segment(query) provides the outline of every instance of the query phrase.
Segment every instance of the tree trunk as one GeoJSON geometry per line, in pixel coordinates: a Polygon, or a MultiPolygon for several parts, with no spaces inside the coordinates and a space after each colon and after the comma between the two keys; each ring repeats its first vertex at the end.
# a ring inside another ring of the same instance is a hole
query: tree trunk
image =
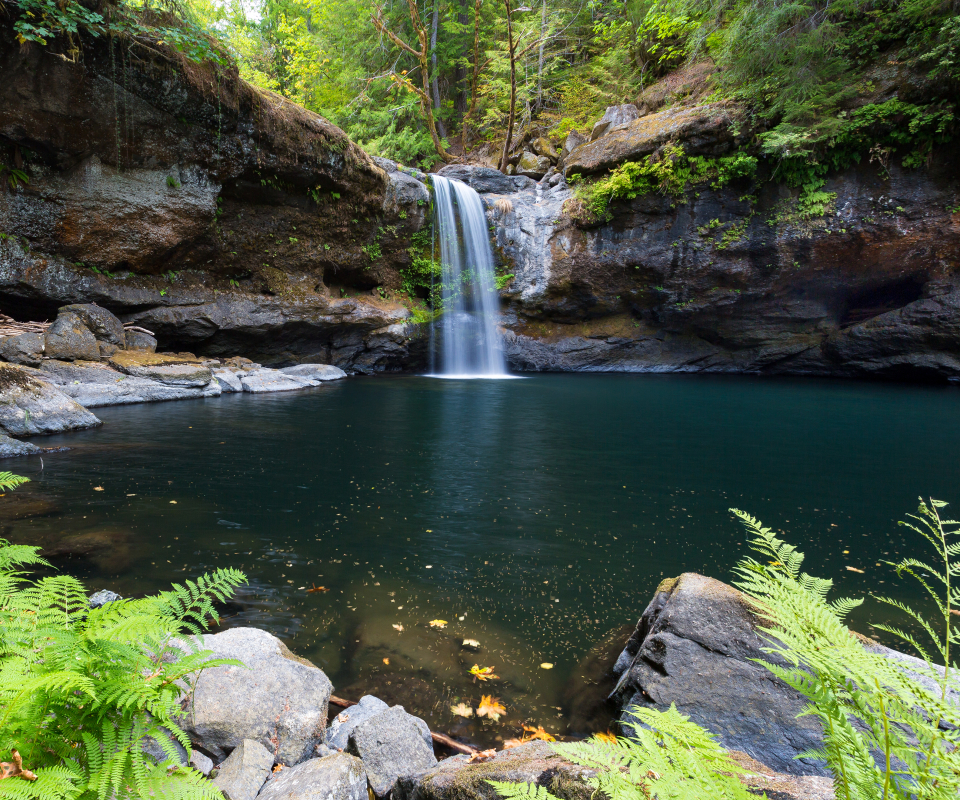
{"type": "Polygon", "coordinates": [[[480,52],[480,15],[483,0],[475,0],[474,15],[473,73],[470,88],[470,104],[463,122],[463,133],[464,141],[472,135],[472,119],[476,109],[477,99],[477,91],[480,72],[482,68],[480,52]]]}
{"type": "MultiPolygon", "coordinates": [[[[455,109],[461,116],[466,113],[468,106],[467,66],[464,61],[458,60],[455,72],[454,84],[456,88],[455,103],[455,109]]],[[[458,25],[466,27],[468,21],[468,15],[467,11],[466,0],[461,0],[461,4],[458,11],[457,18],[458,25]]]]}
{"type": "Polygon", "coordinates": [[[439,117],[439,113],[441,108],[440,96],[438,84],[437,56],[436,52],[439,22],[439,0],[434,0],[431,30],[430,50],[431,56],[431,72],[432,76],[431,87],[431,94],[433,101],[433,107],[436,118],[436,124],[441,137],[446,138],[446,131],[443,122],[439,117]]]}
{"type": "Polygon", "coordinates": [[[512,13],[511,0],[504,0],[507,16],[507,24],[511,87],[508,118],[505,139],[499,167],[502,172],[506,170],[509,152],[512,141],[513,128],[515,117],[516,95],[516,49],[512,31],[512,13]]]}

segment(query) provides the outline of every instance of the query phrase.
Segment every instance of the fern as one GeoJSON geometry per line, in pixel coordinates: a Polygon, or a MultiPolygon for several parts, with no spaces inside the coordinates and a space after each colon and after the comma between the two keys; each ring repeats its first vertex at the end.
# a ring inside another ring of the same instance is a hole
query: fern
{"type": "Polygon", "coordinates": [[[822,725],[824,744],[820,752],[804,754],[824,760],[833,777],[837,800],[955,799],[960,791],[960,711],[949,696],[959,690],[950,648],[959,641],[954,619],[960,597],[950,581],[960,570],[950,557],[958,553],[949,538],[956,533],[958,523],[940,520],[941,501],[923,503],[909,528],[921,534],[937,551],[939,570],[913,558],[895,565],[900,573],[913,575],[930,595],[939,613],[939,629],[903,603],[889,598],[877,598],[902,611],[919,624],[934,645],[925,647],[913,636],[889,625],[883,628],[914,646],[926,663],[914,675],[907,672],[902,665],[869,648],[851,632],[843,620],[862,600],[827,599],[833,582],[801,572],[803,556],[750,515],[734,510],[749,532],[751,548],[760,558],[745,558],[739,565],[737,586],[754,600],[771,660],[763,664],[780,679],[807,697],[810,704],[804,713],[816,716],[822,725]],[[932,662],[930,652],[944,662],[942,667],[932,662]]]}
{"type": "Polygon", "coordinates": [[[0,472],[0,491],[7,491],[12,490],[25,483],[29,482],[28,478],[4,471],[5,472],[0,472]]]}
{"type": "MultiPolygon", "coordinates": [[[[555,750],[573,763],[596,770],[596,776],[586,782],[608,800],[647,800],[654,797],[663,800],[755,800],[757,795],[751,794],[737,776],[746,773],[716,741],[713,735],[691,721],[672,705],[666,712],[638,707],[629,708],[629,713],[640,722],[626,724],[632,731],[632,737],[610,740],[595,738],[587,741],[554,745],[555,750]]],[[[546,789],[535,784],[490,782],[505,800],[558,800],[546,789]]]]}
{"type": "Polygon", "coordinates": [[[101,800],[151,797],[166,800],[211,800],[222,797],[217,789],[193,769],[179,765],[175,742],[190,752],[190,740],[179,726],[181,689],[185,677],[205,667],[239,662],[211,659],[194,635],[206,627],[208,618],[215,615],[212,602],[227,598],[246,578],[238,570],[220,570],[157,596],[111,603],[97,609],[89,609],[85,587],[71,576],[55,575],[28,581],[22,567],[48,564],[38,556],[36,547],[13,546],[0,539],[0,761],[17,749],[26,769],[36,774],[36,781],[15,777],[0,781],[0,800],[101,800]],[[158,765],[144,754],[144,743],[149,737],[158,743],[165,757],[158,765]]]}

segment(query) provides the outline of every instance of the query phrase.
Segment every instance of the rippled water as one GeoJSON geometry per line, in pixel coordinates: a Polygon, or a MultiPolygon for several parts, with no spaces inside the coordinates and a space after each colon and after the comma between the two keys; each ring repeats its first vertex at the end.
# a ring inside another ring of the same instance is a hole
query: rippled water
{"type": "MultiPolygon", "coordinates": [[[[433,728],[485,742],[516,735],[521,721],[541,724],[555,733],[606,726],[608,712],[590,706],[590,649],[609,633],[620,647],[624,627],[635,623],[660,579],[693,569],[725,580],[743,550],[743,534],[726,509],[738,506],[787,531],[806,553],[811,570],[838,578],[840,591],[859,595],[877,589],[915,598],[876,563],[904,551],[904,530],[895,525],[923,493],[959,502],[956,455],[960,441],[960,393],[951,389],[856,383],[688,376],[546,375],[511,381],[441,381],[415,377],[356,378],[302,392],[99,409],[100,430],[42,440],[75,448],[60,454],[4,464],[35,481],[2,501],[0,521],[7,539],[44,545],[60,567],[84,577],[91,586],[136,596],[222,565],[242,567],[251,580],[227,613],[226,624],[253,624],[271,630],[330,674],[338,695],[355,699],[368,690],[424,715],[433,728]],[[479,701],[482,693],[500,697],[508,713],[499,723],[455,718],[449,705],[479,701]],[[467,672],[475,664],[494,667],[499,680],[474,684],[467,672]],[[462,645],[464,638],[479,641],[479,652],[462,645]]],[[[874,611],[868,606],[855,621],[867,633],[874,611]]]]}

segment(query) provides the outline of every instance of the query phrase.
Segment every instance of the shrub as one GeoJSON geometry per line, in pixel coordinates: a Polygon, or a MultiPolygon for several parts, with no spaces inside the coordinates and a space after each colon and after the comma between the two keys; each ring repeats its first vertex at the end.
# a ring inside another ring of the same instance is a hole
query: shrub
{"type": "MultiPolygon", "coordinates": [[[[12,545],[0,539],[0,756],[16,766],[13,776],[0,781],[0,798],[15,800],[67,800],[146,797],[191,800],[221,798],[219,791],[192,768],[179,765],[174,741],[190,752],[190,741],[178,725],[182,678],[202,668],[233,662],[210,659],[195,637],[214,614],[212,600],[223,600],[246,578],[235,569],[220,570],[153,597],[113,602],[97,609],[89,609],[85,588],[71,576],[54,575],[28,581],[22,568],[47,565],[35,547],[12,545]],[[166,756],[159,765],[145,755],[143,748],[149,736],[166,756]]],[[[0,487],[13,488],[17,477],[2,473],[0,487]]]]}

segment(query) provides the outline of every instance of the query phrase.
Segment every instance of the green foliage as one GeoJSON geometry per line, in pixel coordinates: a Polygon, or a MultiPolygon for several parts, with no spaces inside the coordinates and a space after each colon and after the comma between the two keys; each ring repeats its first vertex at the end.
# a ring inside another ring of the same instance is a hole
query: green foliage
{"type": "Polygon", "coordinates": [[[832,774],[837,800],[944,800],[956,797],[960,787],[960,711],[948,697],[959,688],[951,647],[960,643],[955,615],[960,602],[960,593],[952,580],[960,571],[956,558],[960,551],[960,541],[954,541],[960,523],[940,519],[941,501],[922,502],[909,527],[932,545],[936,556],[933,564],[910,558],[895,565],[899,573],[914,576],[931,598],[937,612],[932,621],[892,598],[876,598],[905,614],[922,629],[932,644],[923,645],[913,635],[888,625],[884,629],[912,645],[927,663],[912,675],[903,665],[866,646],[847,627],[844,620],[863,600],[827,599],[833,582],[802,572],[803,555],[751,516],[734,510],[745,526],[756,558],[748,557],[738,567],[738,586],[755,601],[772,662],[762,662],[772,673],[808,698],[810,704],[806,712],[820,720],[824,738],[823,749],[806,755],[823,760],[832,774]],[[936,666],[929,655],[943,661],[944,666],[936,666]]]}
{"type": "Polygon", "coordinates": [[[11,545],[0,540],[0,759],[17,750],[25,768],[38,776],[35,782],[17,776],[0,782],[0,797],[12,800],[98,800],[152,797],[196,800],[221,798],[219,791],[192,768],[181,766],[176,756],[174,741],[190,752],[190,741],[177,722],[181,716],[181,681],[201,668],[235,662],[211,659],[193,636],[207,627],[207,621],[214,613],[213,600],[225,600],[246,577],[235,569],[220,570],[153,597],[115,602],[90,610],[83,585],[70,576],[56,575],[27,580],[23,567],[48,566],[39,556],[37,547],[11,545]],[[159,765],[145,755],[142,747],[150,736],[166,756],[159,765]]]}
{"type": "Polygon", "coordinates": [[[24,185],[29,184],[29,176],[22,170],[11,167],[5,164],[0,163],[0,182],[5,179],[10,189],[15,190],[24,185]]]}
{"type": "Polygon", "coordinates": [[[28,478],[5,471],[0,473],[0,491],[10,491],[25,483],[29,482],[28,478]]]}
{"type": "Polygon", "coordinates": [[[679,145],[666,145],[659,157],[649,156],[642,161],[624,163],[602,178],[592,183],[579,185],[576,195],[596,218],[608,217],[608,204],[614,200],[631,199],[647,194],[658,193],[670,196],[676,201],[682,199],[690,184],[708,183],[717,189],[735,180],[753,178],[757,169],[757,158],[743,153],[720,158],[688,157],[679,145]]]}
{"type": "MultiPolygon", "coordinates": [[[[572,762],[598,771],[596,776],[586,782],[598,792],[597,796],[623,800],[647,800],[652,797],[677,800],[751,800],[757,796],[751,794],[736,776],[745,772],[716,741],[713,735],[689,720],[672,705],[666,712],[632,706],[628,711],[638,722],[627,724],[632,731],[631,738],[618,738],[613,742],[594,737],[590,741],[555,745],[553,749],[572,762]]],[[[504,800],[558,800],[549,791],[534,784],[489,781],[504,800]]]]}
{"type": "Polygon", "coordinates": [[[366,245],[361,248],[371,261],[376,261],[382,258],[382,250],[379,242],[376,241],[366,245]]]}
{"type": "Polygon", "coordinates": [[[177,189],[181,188],[180,181],[176,178],[172,176],[167,176],[166,181],[167,186],[173,189],[177,189]]]}

